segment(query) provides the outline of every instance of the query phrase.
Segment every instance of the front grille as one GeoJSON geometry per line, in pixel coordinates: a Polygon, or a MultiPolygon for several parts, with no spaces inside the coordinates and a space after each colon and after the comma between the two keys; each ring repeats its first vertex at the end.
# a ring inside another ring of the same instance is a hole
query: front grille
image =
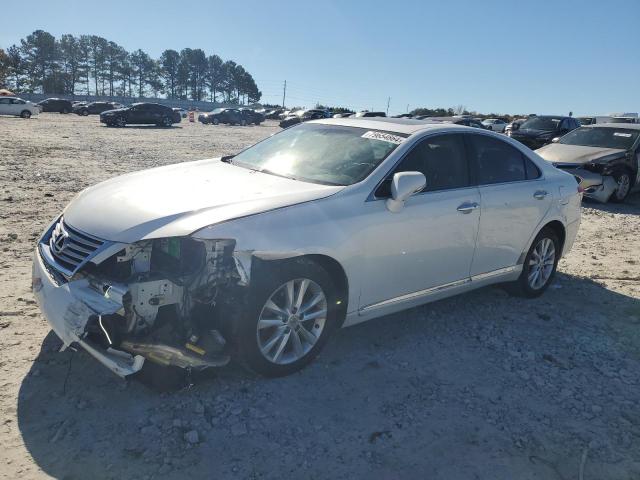
{"type": "Polygon", "coordinates": [[[51,264],[50,266],[62,273],[65,277],[69,278],[74,274],[85,264],[107,245],[107,242],[86,233],[82,232],[66,223],[62,217],[41,240],[40,245],[43,256],[51,264]]]}

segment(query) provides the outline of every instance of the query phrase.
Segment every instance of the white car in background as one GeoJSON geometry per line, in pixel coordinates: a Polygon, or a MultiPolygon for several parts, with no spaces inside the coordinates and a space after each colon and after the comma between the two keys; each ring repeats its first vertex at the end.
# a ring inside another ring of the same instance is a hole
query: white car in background
{"type": "Polygon", "coordinates": [[[508,123],[501,119],[490,118],[482,121],[481,123],[489,130],[494,131],[499,133],[503,133],[508,123]]]}
{"type": "Polygon", "coordinates": [[[401,119],[340,119],[313,120],[284,130],[233,156],[171,165],[117,177],[80,192],[45,231],[35,250],[32,289],[45,317],[66,346],[78,344],[121,377],[137,372],[146,361],[191,369],[221,366],[229,360],[227,353],[238,355],[251,369],[268,376],[286,375],[303,367],[315,357],[334,330],[491,284],[508,282],[514,292],[527,297],[540,296],[553,280],[558,261],[571,247],[578,231],[582,195],[572,175],[558,170],[523,145],[506,137],[482,129],[401,119]]]}
{"type": "Polygon", "coordinates": [[[40,112],[40,107],[32,102],[16,97],[0,97],[0,115],[4,115],[19,116],[23,118],[29,118],[34,115],[38,115],[40,112]]]}

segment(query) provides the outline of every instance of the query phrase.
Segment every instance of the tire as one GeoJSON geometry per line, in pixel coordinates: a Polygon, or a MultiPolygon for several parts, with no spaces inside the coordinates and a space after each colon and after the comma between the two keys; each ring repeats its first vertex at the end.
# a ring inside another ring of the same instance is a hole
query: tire
{"type": "Polygon", "coordinates": [[[65,109],[64,107],[60,113],[64,114],[68,114],[69,112],[69,111],[65,106],[65,109]]]}
{"type": "Polygon", "coordinates": [[[261,122],[260,121],[256,121],[255,124],[256,126],[260,126],[261,122]]]}
{"type": "Polygon", "coordinates": [[[162,120],[161,125],[168,128],[172,126],[172,119],[168,117],[164,117],[162,120]]]}
{"type": "Polygon", "coordinates": [[[323,268],[313,262],[301,260],[279,262],[274,266],[268,266],[268,272],[258,276],[250,292],[247,305],[238,316],[238,326],[235,341],[240,358],[251,370],[268,377],[277,377],[287,375],[302,369],[316,357],[339,322],[339,313],[336,307],[337,298],[331,277],[323,268]],[[306,315],[314,317],[305,320],[301,308],[295,309],[303,282],[306,286],[300,303],[304,309],[307,304],[306,315]],[[289,285],[293,285],[294,301],[287,306],[287,290],[289,285]],[[279,310],[267,307],[271,301],[279,310]],[[318,298],[317,303],[313,304],[313,300],[318,298]]]}
{"type": "Polygon", "coordinates": [[[241,127],[242,126],[246,126],[247,125],[247,121],[244,119],[243,118],[240,122],[241,127]]]}
{"type": "Polygon", "coordinates": [[[81,116],[88,116],[89,114],[88,110],[84,109],[85,110],[81,110],[80,113],[81,116]]]}
{"type": "Polygon", "coordinates": [[[126,126],[126,119],[122,117],[117,117],[112,123],[114,126],[122,128],[126,126]]]}
{"type": "Polygon", "coordinates": [[[20,117],[26,119],[28,119],[32,116],[31,111],[27,110],[23,110],[20,114],[20,117]]]}
{"type": "Polygon", "coordinates": [[[540,232],[534,240],[525,258],[521,275],[515,282],[507,285],[507,289],[512,295],[528,298],[534,298],[542,295],[554,279],[561,252],[561,246],[557,235],[551,228],[545,227],[540,232]],[[541,265],[537,261],[540,253],[545,251],[546,244],[546,256],[547,260],[543,260],[543,264],[538,270],[538,276],[535,275],[534,268],[541,265]],[[550,251],[548,247],[553,246],[553,258],[549,258],[550,251]]]}
{"type": "Polygon", "coordinates": [[[213,118],[211,122],[212,123],[214,124],[212,125],[218,125],[220,122],[218,118],[213,118]]]}
{"type": "Polygon", "coordinates": [[[621,170],[615,173],[614,173],[613,177],[616,182],[618,186],[609,199],[610,202],[615,203],[623,203],[628,196],[633,186],[632,177],[631,173],[627,170],[621,170]]]}

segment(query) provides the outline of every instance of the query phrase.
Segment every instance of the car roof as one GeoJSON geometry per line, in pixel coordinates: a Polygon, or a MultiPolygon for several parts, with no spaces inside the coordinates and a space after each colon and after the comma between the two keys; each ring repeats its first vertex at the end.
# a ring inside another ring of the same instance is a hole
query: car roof
{"type": "Polygon", "coordinates": [[[582,127],[587,128],[606,128],[627,129],[640,130],[640,124],[626,123],[597,123],[599,124],[586,125],[582,127]]]}
{"type": "Polygon", "coordinates": [[[442,130],[454,128],[469,129],[466,127],[447,123],[447,124],[431,122],[424,120],[418,120],[401,118],[379,117],[362,117],[358,118],[335,118],[315,120],[311,123],[318,123],[362,128],[380,130],[410,135],[416,132],[429,129],[438,130],[442,130]]]}

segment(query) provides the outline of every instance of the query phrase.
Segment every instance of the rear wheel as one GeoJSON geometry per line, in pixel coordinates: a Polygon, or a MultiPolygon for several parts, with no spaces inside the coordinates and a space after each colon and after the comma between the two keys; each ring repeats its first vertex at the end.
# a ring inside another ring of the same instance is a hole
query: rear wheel
{"type": "Polygon", "coordinates": [[[126,126],[126,122],[125,118],[121,117],[118,117],[111,123],[117,127],[124,127],[126,126]]]}
{"type": "Polygon", "coordinates": [[[525,259],[520,277],[516,281],[509,285],[509,291],[516,295],[531,298],[539,297],[548,287],[551,283],[555,275],[561,252],[561,247],[559,239],[553,230],[549,228],[544,228],[537,236],[533,242],[525,259]]]}
{"type": "Polygon", "coordinates": [[[216,118],[214,117],[212,121],[212,122],[214,125],[218,125],[220,123],[218,118],[216,118]]]}
{"type": "Polygon", "coordinates": [[[64,107],[61,112],[63,114],[67,114],[69,113],[69,109],[66,107],[64,107]]]}
{"type": "Polygon", "coordinates": [[[88,110],[84,109],[82,111],[81,109],[80,115],[83,116],[88,116],[89,114],[88,110]]]}
{"type": "Polygon", "coordinates": [[[167,127],[171,127],[172,125],[172,119],[168,117],[164,117],[161,122],[162,126],[167,127]]]}
{"type": "Polygon", "coordinates": [[[625,170],[621,170],[613,175],[614,178],[617,184],[617,188],[610,197],[610,201],[616,203],[623,203],[626,199],[630,192],[632,184],[631,176],[629,172],[625,170]]]}
{"type": "Polygon", "coordinates": [[[244,309],[240,319],[236,342],[242,359],[252,370],[267,376],[283,376],[301,369],[315,358],[325,343],[329,335],[338,323],[338,313],[336,306],[336,294],[330,277],[326,271],[315,263],[306,261],[289,261],[276,266],[258,280],[250,295],[248,308],[244,309]]]}
{"type": "Polygon", "coordinates": [[[23,110],[20,115],[21,118],[23,118],[27,119],[31,117],[31,111],[27,110],[23,110]]]}

